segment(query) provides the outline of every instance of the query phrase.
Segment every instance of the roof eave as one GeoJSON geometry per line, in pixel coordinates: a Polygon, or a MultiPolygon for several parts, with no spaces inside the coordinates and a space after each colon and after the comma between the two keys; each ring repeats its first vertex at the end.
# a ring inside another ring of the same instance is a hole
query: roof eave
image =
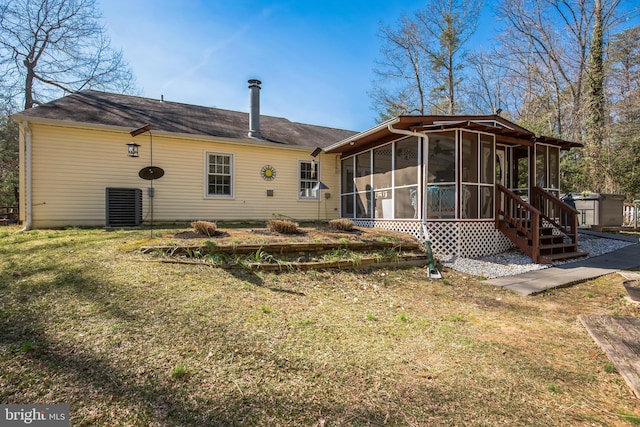
{"type": "MultiPolygon", "coordinates": [[[[258,140],[247,137],[242,139],[218,136],[198,134],[182,133],[153,130],[153,135],[159,137],[166,137],[186,140],[208,142],[215,142],[229,144],[248,145],[252,146],[275,147],[292,150],[308,152],[311,147],[307,146],[294,145],[264,140],[258,140]]],[[[134,128],[111,125],[105,125],[92,123],[68,121],[62,120],[43,118],[39,118],[17,113],[10,116],[13,120],[19,122],[28,121],[29,123],[70,128],[101,131],[128,134],[134,128]]]]}
{"type": "Polygon", "coordinates": [[[388,128],[388,125],[392,125],[397,123],[401,120],[399,117],[395,117],[379,124],[374,127],[367,130],[363,132],[358,133],[350,137],[329,146],[322,148],[325,153],[330,153],[330,152],[347,145],[352,145],[357,140],[388,128]]]}

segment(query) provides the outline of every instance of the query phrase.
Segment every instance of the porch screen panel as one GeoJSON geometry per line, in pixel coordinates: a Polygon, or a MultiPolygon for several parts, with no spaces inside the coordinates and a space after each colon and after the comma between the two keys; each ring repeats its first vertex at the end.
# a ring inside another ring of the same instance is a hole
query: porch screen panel
{"type": "Polygon", "coordinates": [[[377,190],[379,189],[390,188],[392,184],[392,157],[393,151],[392,144],[389,144],[373,150],[373,188],[377,190]]]}
{"type": "Polygon", "coordinates": [[[355,213],[357,218],[371,218],[373,205],[372,194],[371,151],[369,151],[359,154],[355,158],[355,177],[356,205],[355,213]]]}
{"type": "MultiPolygon", "coordinates": [[[[536,184],[554,196],[559,197],[559,147],[548,145],[537,144],[536,147],[536,184]]],[[[552,218],[559,218],[560,212],[554,204],[547,202],[548,203],[544,208],[545,212],[552,218]]]]}
{"type": "Polygon", "coordinates": [[[461,199],[462,211],[462,219],[476,219],[479,217],[478,206],[478,191],[479,187],[475,185],[462,185],[462,195],[461,199]]]}
{"type": "Polygon", "coordinates": [[[511,174],[512,179],[511,188],[516,194],[528,201],[529,173],[529,161],[528,157],[529,153],[529,149],[525,147],[514,147],[512,150],[512,166],[513,170],[511,174]]]}
{"type": "Polygon", "coordinates": [[[480,176],[480,183],[485,184],[494,184],[495,174],[495,168],[494,163],[495,159],[494,150],[494,140],[493,136],[487,135],[481,135],[480,139],[482,148],[481,152],[480,167],[481,171],[480,176]]]}
{"type": "Polygon", "coordinates": [[[480,138],[481,149],[480,154],[480,173],[479,206],[480,210],[479,214],[479,218],[484,219],[489,219],[493,218],[494,203],[494,199],[495,165],[495,151],[494,136],[481,133],[480,138]]]}
{"type": "Polygon", "coordinates": [[[493,218],[494,204],[494,194],[493,187],[487,186],[480,186],[480,218],[485,219],[489,219],[493,218]]]}
{"type": "Polygon", "coordinates": [[[446,185],[428,185],[426,197],[427,207],[427,219],[451,219],[455,218],[456,198],[456,184],[448,184],[446,185]]]}
{"type": "Polygon", "coordinates": [[[547,146],[537,145],[536,148],[536,173],[535,177],[536,181],[536,185],[543,188],[546,188],[549,181],[547,174],[547,146]]]}
{"type": "Polygon", "coordinates": [[[430,133],[428,139],[427,179],[428,183],[426,194],[427,214],[427,219],[451,219],[456,217],[456,134],[454,130],[446,132],[430,133]]]}
{"type": "Polygon", "coordinates": [[[559,163],[560,151],[559,147],[555,147],[549,146],[548,150],[549,190],[552,191],[554,195],[559,196],[559,190],[560,186],[559,179],[559,163]]]}
{"type": "Polygon", "coordinates": [[[396,187],[400,187],[412,185],[417,185],[418,181],[418,164],[419,158],[418,137],[411,137],[395,142],[395,161],[394,182],[396,187]]]}
{"type": "Polygon", "coordinates": [[[479,158],[478,154],[478,142],[479,134],[467,132],[462,132],[462,182],[473,183],[477,183],[478,181],[479,158]]]}
{"type": "Polygon", "coordinates": [[[456,143],[455,132],[451,131],[442,133],[434,134],[429,134],[428,165],[428,183],[453,183],[456,181],[455,174],[456,167],[455,148],[456,143]]]}
{"type": "Polygon", "coordinates": [[[406,219],[418,218],[417,201],[417,196],[418,186],[413,186],[411,187],[395,188],[394,191],[395,218],[406,219]]]}
{"type": "Polygon", "coordinates": [[[341,217],[346,218],[355,218],[355,198],[354,167],[355,157],[350,157],[341,161],[341,217]]]}
{"type": "Polygon", "coordinates": [[[371,218],[372,211],[373,205],[372,192],[369,188],[369,190],[363,192],[359,192],[356,194],[355,207],[355,218],[371,218]]]}
{"type": "Polygon", "coordinates": [[[386,190],[374,191],[374,217],[376,218],[393,219],[393,199],[392,195],[393,193],[391,189],[384,189],[386,190]]]}
{"type": "Polygon", "coordinates": [[[354,218],[354,209],[355,195],[351,194],[346,195],[341,195],[341,216],[344,218],[354,218]]]}
{"type": "Polygon", "coordinates": [[[342,161],[342,188],[341,190],[343,194],[348,193],[354,193],[354,158],[349,158],[342,161]]]}

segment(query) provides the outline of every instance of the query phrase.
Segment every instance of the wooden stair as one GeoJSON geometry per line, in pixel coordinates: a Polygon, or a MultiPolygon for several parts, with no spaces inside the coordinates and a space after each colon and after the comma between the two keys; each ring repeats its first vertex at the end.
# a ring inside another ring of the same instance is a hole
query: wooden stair
{"type": "Polygon", "coordinates": [[[577,211],[545,191],[537,187],[532,190],[534,203],[538,206],[531,205],[503,186],[498,184],[496,202],[496,228],[511,240],[516,246],[536,263],[551,264],[557,261],[587,256],[589,254],[578,250],[577,219],[577,211]]]}

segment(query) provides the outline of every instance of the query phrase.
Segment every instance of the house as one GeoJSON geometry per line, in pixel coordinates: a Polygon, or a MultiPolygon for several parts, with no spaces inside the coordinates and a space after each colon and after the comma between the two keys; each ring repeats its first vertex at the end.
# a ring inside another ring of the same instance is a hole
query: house
{"type": "Polygon", "coordinates": [[[90,90],[79,92],[11,116],[20,126],[20,219],[29,229],[68,226],[130,226],[153,220],[157,222],[180,222],[196,220],[263,220],[282,215],[301,220],[338,218],[339,155],[324,153],[316,157],[310,156],[314,148],[349,137],[356,132],[291,122],[287,119],[260,115],[260,80],[249,80],[249,114],[245,113],[90,90]],[[163,171],[162,177],[151,180],[146,171],[163,171]],[[330,189],[319,192],[313,189],[320,180],[330,189]]]}
{"type": "Polygon", "coordinates": [[[151,222],[182,222],[196,220],[266,220],[281,215],[300,220],[351,218],[358,226],[379,227],[410,233],[430,241],[435,254],[470,257],[498,253],[515,245],[538,262],[552,262],[557,259],[585,255],[578,252],[577,212],[559,199],[560,152],[581,144],[537,135],[497,115],[477,116],[400,116],[360,133],[292,122],[286,119],[260,115],[260,80],[249,80],[249,113],[93,91],[82,91],[12,116],[20,125],[20,213],[26,229],[72,225],[119,227],[151,222]]]}
{"type": "Polygon", "coordinates": [[[498,253],[515,245],[538,262],[550,263],[556,260],[586,255],[578,252],[577,211],[560,200],[560,151],[582,145],[555,138],[539,136],[497,115],[481,116],[401,116],[313,152],[339,155],[341,176],[340,196],[341,216],[352,219],[358,226],[381,227],[410,233],[429,240],[435,253],[446,256],[472,257],[498,253]]]}

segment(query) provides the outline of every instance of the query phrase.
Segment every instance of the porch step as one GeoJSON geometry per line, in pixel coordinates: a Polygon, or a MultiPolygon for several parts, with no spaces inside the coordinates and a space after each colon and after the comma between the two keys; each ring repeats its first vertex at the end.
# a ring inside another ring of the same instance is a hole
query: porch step
{"type": "MultiPolygon", "coordinates": [[[[538,263],[547,264],[551,264],[557,261],[588,256],[588,253],[577,250],[577,245],[572,243],[564,243],[564,236],[560,235],[548,235],[540,237],[542,243],[539,247],[539,256],[538,263]]],[[[503,233],[521,250],[527,255],[533,258],[533,253],[531,244],[531,240],[524,236],[518,234],[514,229],[502,228],[503,233]]]]}
{"type": "Polygon", "coordinates": [[[572,243],[553,243],[551,244],[542,244],[538,247],[541,251],[548,250],[554,250],[561,249],[563,250],[568,248],[575,249],[577,245],[576,245],[572,243]]]}
{"type": "Polygon", "coordinates": [[[573,251],[575,252],[570,252],[560,253],[549,255],[540,255],[539,263],[551,264],[556,261],[559,261],[569,259],[584,257],[590,255],[586,252],[573,251]]]}
{"type": "Polygon", "coordinates": [[[578,251],[577,234],[577,211],[552,194],[538,187],[533,187],[529,190],[534,194],[535,207],[502,185],[496,185],[497,192],[496,203],[497,220],[496,228],[504,233],[512,242],[535,262],[551,264],[555,261],[587,256],[587,253],[578,251]]]}

